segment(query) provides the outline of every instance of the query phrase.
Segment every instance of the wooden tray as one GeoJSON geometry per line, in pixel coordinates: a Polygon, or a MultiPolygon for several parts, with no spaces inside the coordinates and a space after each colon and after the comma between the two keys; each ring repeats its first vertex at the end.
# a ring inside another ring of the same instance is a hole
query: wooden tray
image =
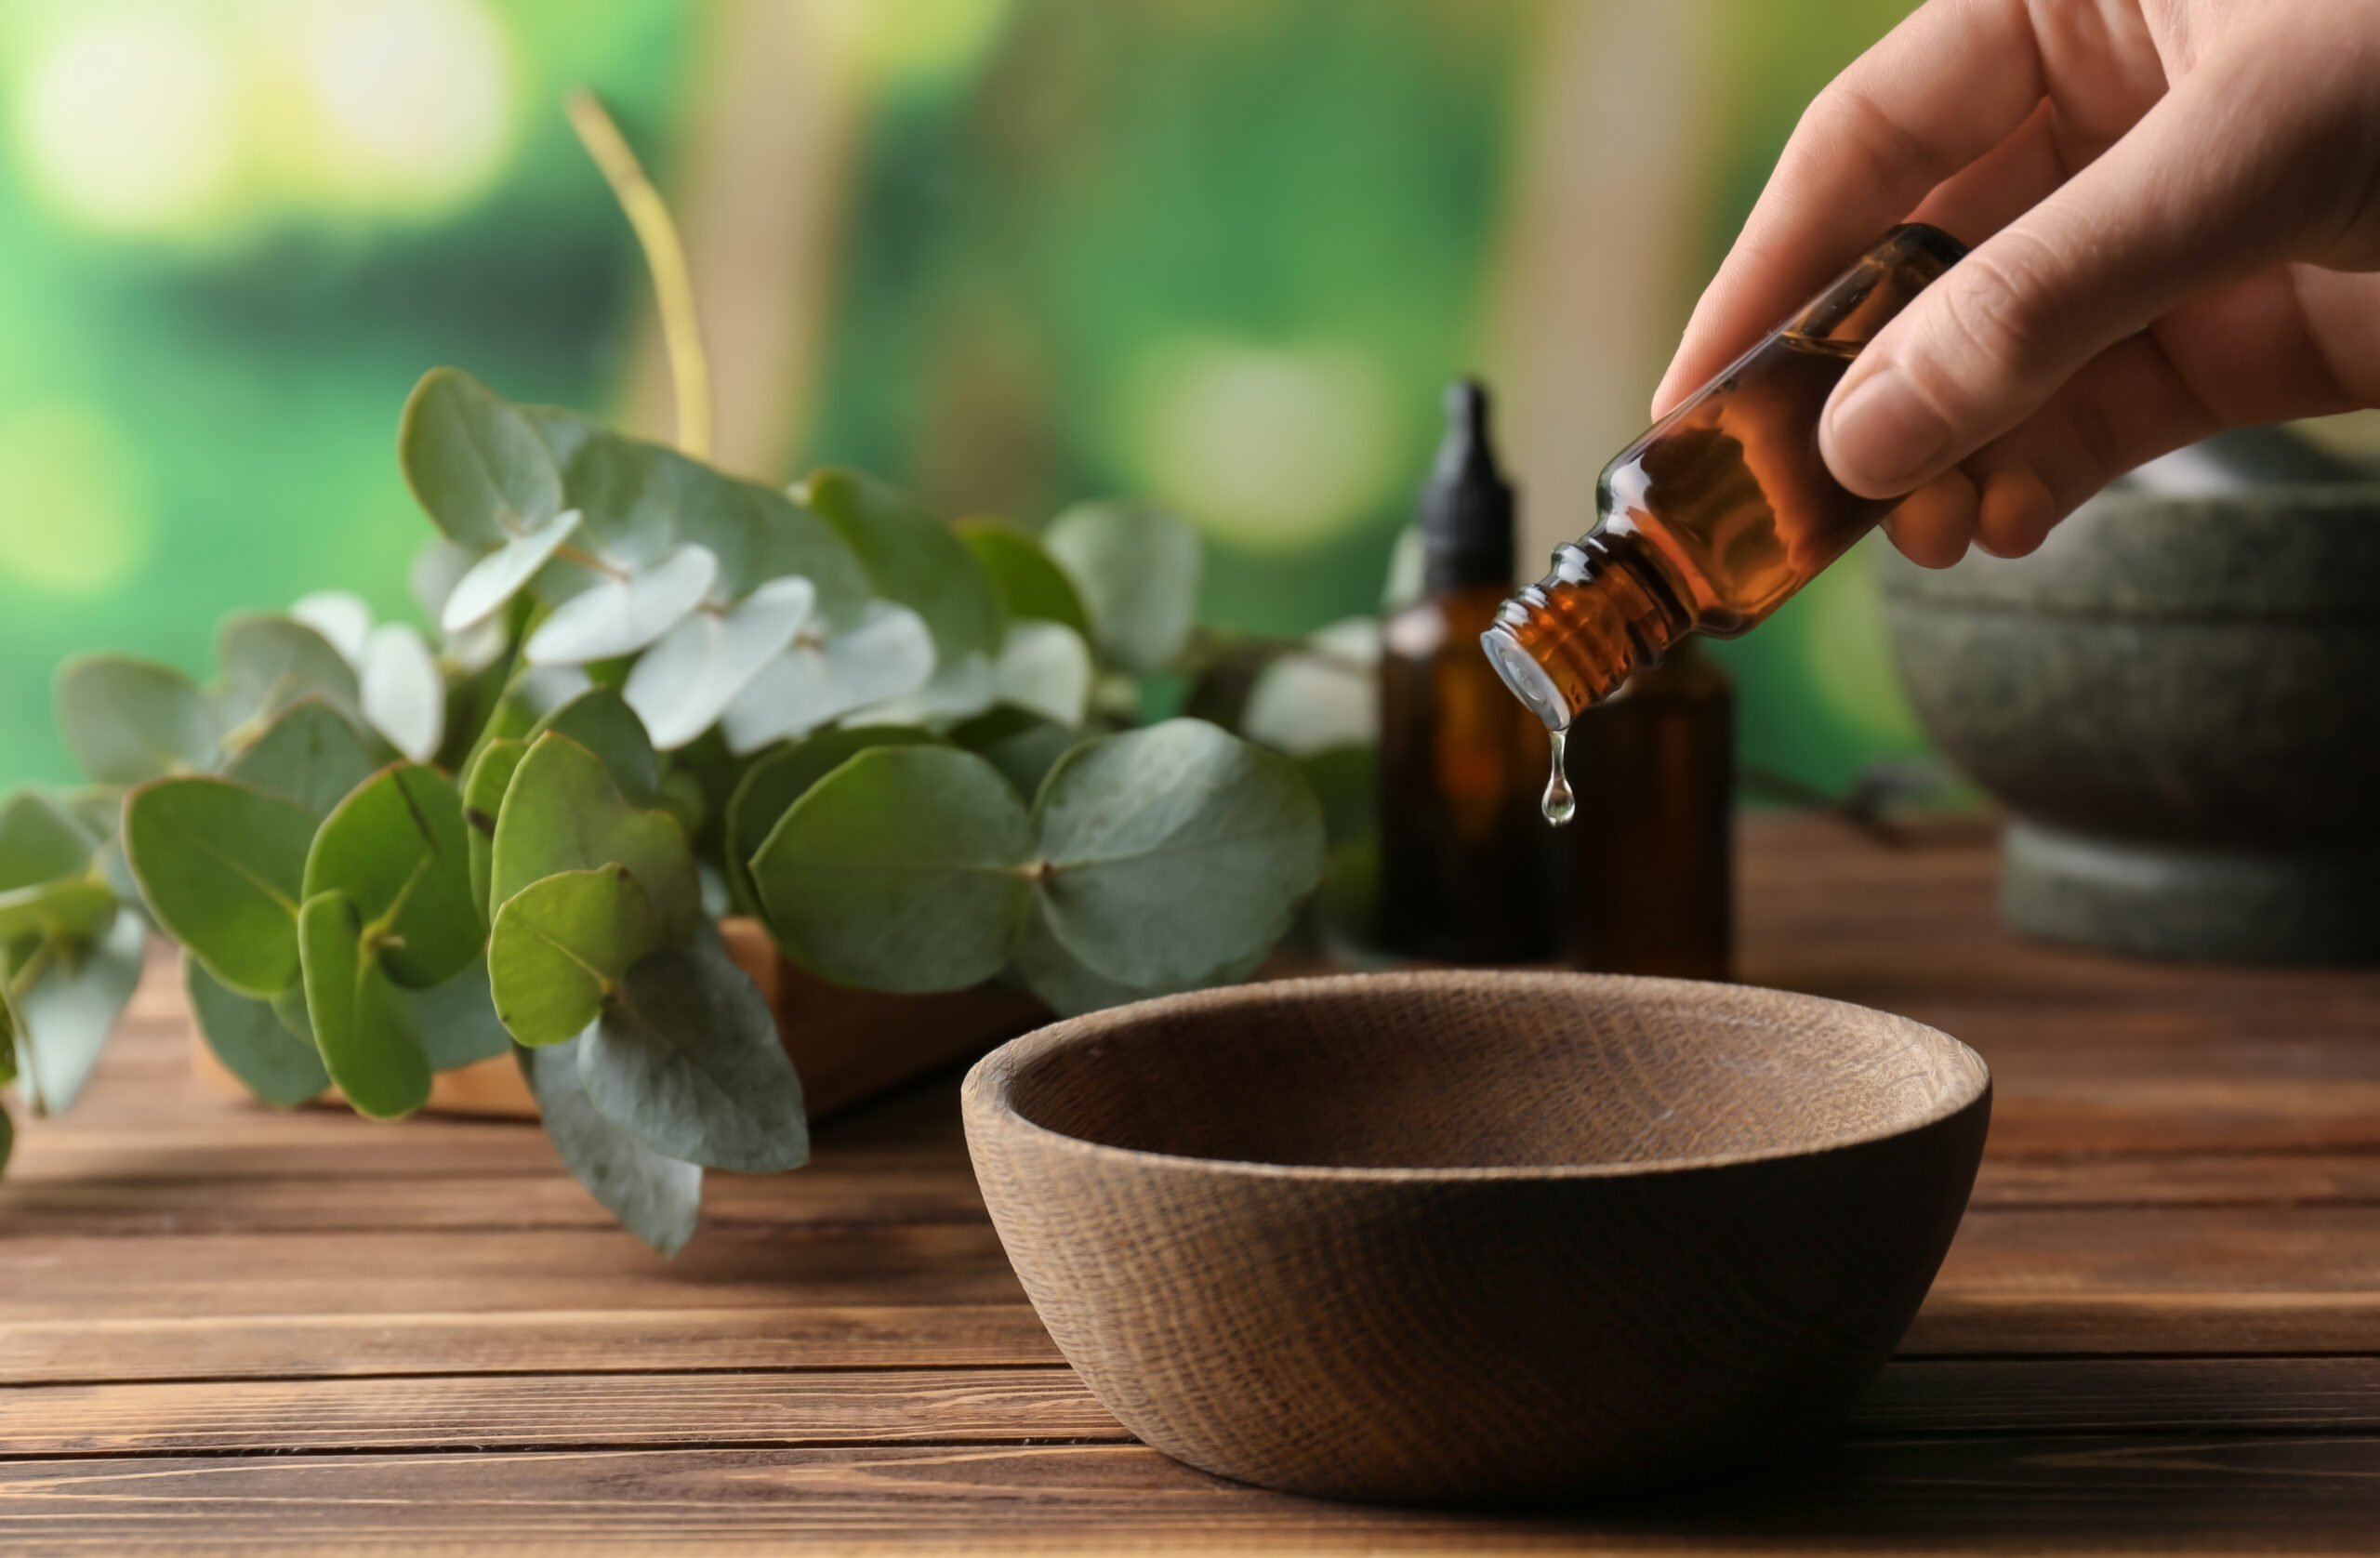
{"type": "MultiPolygon", "coordinates": [[[[1049,1011],[1029,996],[987,988],[923,996],[894,995],[834,985],[783,959],[759,921],[730,918],[721,927],[733,959],[755,981],[775,1013],[781,1037],[801,1077],[807,1112],[813,1119],[855,1103],[916,1076],[976,1054],[1049,1020],[1049,1011]]],[[[433,1113],[535,1119],[537,1108],[512,1056],[504,1055],[437,1075],[427,1108],[433,1113]]],[[[246,1088],[218,1061],[193,1027],[191,1039],[193,1072],[204,1092],[229,1098],[249,1097],[246,1088]]],[[[335,1087],[321,1096],[323,1102],[337,1102],[335,1087]]]]}

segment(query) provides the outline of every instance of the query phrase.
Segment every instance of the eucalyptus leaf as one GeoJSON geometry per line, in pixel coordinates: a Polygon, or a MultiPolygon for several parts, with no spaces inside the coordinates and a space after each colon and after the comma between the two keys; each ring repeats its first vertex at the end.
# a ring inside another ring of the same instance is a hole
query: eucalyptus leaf
{"type": "Polygon", "coordinates": [[[183,959],[185,989],[199,1032],[218,1059],[260,1101],[275,1108],[290,1109],[312,1100],[329,1086],[329,1076],[311,1039],[292,1035],[269,1004],[231,991],[214,979],[195,958],[183,959]]]}
{"type": "Polygon", "coordinates": [[[1376,618],[1353,618],[1330,625],[1309,638],[1310,648],[1281,654],[1259,671],[1236,727],[1250,739],[1301,759],[1333,747],[1374,745],[1378,739],[1380,627],[1376,618]]]}
{"type": "Polygon", "coordinates": [[[308,1018],[329,1075],[356,1111],[376,1118],[397,1118],[414,1112],[428,1101],[432,1075],[403,993],[390,983],[364,937],[363,917],[354,902],[337,891],[308,897],[298,918],[308,1018]]]}
{"type": "Polygon", "coordinates": [[[270,1011],[287,1035],[312,1047],[315,1042],[307,1007],[306,990],[302,979],[272,997],[266,1004],[270,1011]]]}
{"type": "Polygon", "coordinates": [[[139,982],[142,968],[147,931],[138,917],[120,913],[104,931],[89,941],[50,944],[44,948],[45,965],[32,984],[19,993],[23,1066],[33,1078],[34,1094],[47,1113],[62,1113],[73,1104],[139,982]]]}
{"type": "Polygon", "coordinates": [[[471,889],[467,826],[460,797],[452,783],[430,768],[402,763],[383,772],[343,801],[323,824],[306,860],[302,883],[305,901],[333,891],[350,903],[380,938],[379,959],[395,984],[418,990],[442,984],[481,958],[486,929],[471,889]]]}
{"type": "Polygon", "coordinates": [[[763,912],[751,879],[749,864],[783,815],[817,780],[858,752],[874,746],[935,744],[939,738],[917,728],[866,726],[820,732],[804,741],[772,753],[750,766],[738,783],[726,810],[724,852],[731,902],[737,913],[757,917],[763,912]]]}
{"type": "Polygon", "coordinates": [[[529,741],[550,731],[569,737],[597,755],[631,803],[650,807],[657,802],[661,789],[658,759],[645,725],[616,690],[591,686],[540,717],[527,732],[529,741]]]}
{"type": "Polygon", "coordinates": [[[808,508],[832,525],[861,561],[880,594],[915,611],[928,625],[943,664],[972,653],[988,656],[997,651],[1005,627],[1004,613],[997,588],[964,542],[910,495],[860,472],[826,467],[812,474],[800,494],[808,508]]]}
{"type": "Polygon", "coordinates": [[[706,548],[691,545],[679,548],[649,566],[628,574],[599,575],[590,586],[560,603],[529,638],[524,654],[532,664],[541,666],[582,664],[632,654],[655,641],[699,606],[717,577],[717,561],[706,548]]]}
{"type": "Polygon", "coordinates": [[[565,472],[576,455],[598,430],[594,423],[573,410],[550,405],[529,403],[516,405],[515,409],[536,433],[558,469],[565,472]]]}
{"type": "Polygon", "coordinates": [[[251,614],[230,618],[218,634],[217,652],[225,684],[225,707],[231,726],[270,717],[289,705],[308,697],[319,697],[350,717],[361,718],[360,688],[354,668],[320,632],[287,616],[251,614]]]}
{"type": "Polygon", "coordinates": [[[641,570],[657,561],[681,536],[676,518],[677,495],[673,467],[685,459],[674,451],[606,430],[589,430],[573,452],[564,469],[567,501],[585,513],[579,543],[611,565],[628,571],[641,570]]]}
{"type": "Polygon", "coordinates": [[[551,519],[563,508],[562,476],[547,445],[529,419],[467,374],[442,366],[421,378],[405,403],[399,430],[400,461],[406,482],[420,504],[448,538],[476,548],[496,548],[551,519]]]}
{"type": "Polygon", "coordinates": [[[21,788],[0,802],[0,890],[14,890],[83,873],[88,868],[99,841],[78,814],[37,789],[21,788]]]}
{"type": "Polygon", "coordinates": [[[1061,757],[1086,739],[1084,733],[1012,706],[996,709],[951,733],[959,744],[983,755],[1008,779],[1020,797],[1028,799],[1038,795],[1044,778],[1061,757]]]}
{"type": "Polygon", "coordinates": [[[998,698],[1001,702],[1044,717],[1063,726],[1080,726],[1085,717],[1094,672],[1089,645],[1077,630],[1052,621],[1028,620],[1012,624],[993,674],[998,698]]]}
{"type": "Polygon", "coordinates": [[[337,804],[381,767],[380,759],[347,719],[320,699],[307,699],[290,706],[231,759],[226,776],[292,800],[318,818],[326,817],[337,804]]]}
{"type": "Polygon", "coordinates": [[[498,906],[492,901],[494,842],[503,799],[529,744],[522,740],[496,740],[484,746],[469,769],[462,789],[465,820],[468,828],[467,857],[473,899],[482,907],[483,918],[492,920],[498,906]]]}
{"type": "Polygon", "coordinates": [[[944,746],[895,746],[863,750],[816,782],[783,816],[751,862],[752,879],[778,944],[805,965],[838,982],[904,993],[966,988],[993,976],[1009,958],[1029,907],[1030,823],[1025,808],[996,768],[975,754],[944,746]]]}
{"type": "Polygon", "coordinates": [[[372,630],[365,642],[359,675],[362,711],[367,722],[404,756],[419,763],[432,760],[443,742],[446,688],[429,647],[416,628],[404,624],[385,624],[372,630]]]}
{"type": "Polygon", "coordinates": [[[1319,878],[1325,844],[1321,807],[1293,762],[1198,720],[1173,720],[1144,730],[1088,741],[1063,759],[1047,777],[1034,810],[1040,856],[1049,873],[1037,889],[1055,938],[1091,970],[1117,984],[1139,988],[1183,987],[1276,942],[1319,878]]]}
{"type": "Polygon", "coordinates": [[[311,593],[290,605],[287,616],[315,630],[352,665],[360,664],[364,643],[374,625],[372,609],[362,598],[349,591],[328,590],[311,593]]]}
{"type": "Polygon", "coordinates": [[[872,592],[867,573],[833,526],[774,489],[730,478],[698,462],[670,453],[666,468],[678,535],[712,551],[721,561],[716,591],[731,599],[743,597],[769,581],[789,577],[807,578],[816,590],[815,614],[829,627],[838,630],[855,626],[872,592]]]}
{"type": "Polygon", "coordinates": [[[499,548],[478,559],[452,586],[434,609],[441,630],[447,635],[462,635],[481,627],[514,599],[577,530],[584,517],[579,509],[566,509],[544,522],[507,538],[499,548]]]}
{"type": "Polygon", "coordinates": [[[496,1015],[491,993],[488,964],[481,960],[443,983],[429,989],[400,992],[411,1006],[413,1025],[432,1072],[443,1072],[501,1056],[511,1049],[511,1038],[496,1015]]]}
{"type": "Polygon", "coordinates": [[[1077,584],[1088,611],[1094,640],[1103,657],[1127,671],[1141,675],[1167,667],[1186,647],[1195,623],[1203,558],[1197,533],[1183,522],[1153,508],[1093,502],[1070,508],[1054,520],[1043,537],[1043,547],[1077,584]]]}
{"type": "Polygon", "coordinates": [[[1085,965],[1051,932],[1045,911],[1038,904],[1013,956],[1013,968],[1029,990],[1060,1016],[1073,1016],[1186,990],[1242,983],[1263,964],[1270,946],[1250,952],[1197,979],[1152,987],[1131,986],[1114,982],[1085,965]]]}
{"type": "Polygon", "coordinates": [[[731,750],[742,755],[783,740],[797,739],[855,711],[917,692],[934,676],[934,644],[924,620],[907,608],[881,601],[869,602],[858,627],[816,643],[799,642],[767,666],[732,701],[723,714],[724,731],[731,750]]]}
{"type": "Polygon", "coordinates": [[[113,888],[95,874],[90,871],[0,892],[0,946],[30,936],[46,941],[79,941],[99,934],[116,916],[117,899],[113,888]]]}
{"type": "Polygon", "coordinates": [[[977,518],[959,522],[954,529],[997,588],[1011,621],[1036,619],[1057,623],[1088,637],[1091,630],[1084,602],[1071,578],[1052,560],[1032,534],[992,518],[977,518]]]}
{"type": "Polygon", "coordinates": [[[923,685],[909,693],[870,705],[855,712],[855,717],[871,723],[952,723],[969,719],[990,709],[998,700],[998,687],[994,665],[985,656],[971,653],[956,661],[944,663],[923,685]]]}
{"type": "Polygon", "coordinates": [[[603,1004],[636,961],[662,948],[665,939],[658,914],[636,878],[622,866],[560,873],[532,884],[509,899],[496,916],[487,959],[496,1013],[516,1041],[531,1047],[560,1043],[575,1036],[600,1015],[603,1004]]]}
{"type": "Polygon", "coordinates": [[[731,702],[773,661],[784,654],[813,613],[817,593],[808,579],[791,576],[769,581],[724,614],[700,609],[675,627],[641,657],[630,673],[622,693],[660,749],[672,750],[693,742],[718,721],[731,702]]]}
{"type": "Polygon", "coordinates": [[[504,799],[495,838],[490,901],[500,907],[527,886],[559,873],[622,865],[634,874],[659,911],[668,940],[676,944],[693,933],[701,918],[700,890],[690,850],[681,825],[666,812],[635,809],[623,796],[600,759],[587,748],[558,733],[548,733],[537,739],[522,760],[504,799]]]}
{"type": "Polygon", "coordinates": [[[90,780],[106,785],[131,786],[173,773],[205,772],[214,766],[220,733],[199,687],[181,672],[164,666],[120,655],[86,655],[69,659],[59,671],[57,700],[63,735],[78,766],[90,780]]]}
{"type": "Polygon", "coordinates": [[[318,825],[312,814],[294,801],[240,783],[201,776],[159,779],[132,791],[126,802],[124,840],[133,869],[157,924],[197,957],[230,989],[258,998],[267,998],[292,984],[300,971],[296,930],[306,861],[318,825]]]}
{"type": "Polygon", "coordinates": [[[636,963],[599,1020],[577,1039],[582,1084],[595,1107],[659,1154],[707,1167],[767,1173],[799,1167],[808,1156],[809,1141],[800,1085],[761,993],[730,958],[715,932],[706,931],[685,948],[659,952],[636,963]]]}
{"type": "Polygon", "coordinates": [[[583,1085],[576,1040],[539,1050],[519,1050],[519,1062],[536,1095],[545,1129],[571,1174],[633,1235],[665,1256],[674,1255],[688,1242],[697,1226],[703,1172],[701,1167],[655,1153],[594,1106],[583,1085]]]}

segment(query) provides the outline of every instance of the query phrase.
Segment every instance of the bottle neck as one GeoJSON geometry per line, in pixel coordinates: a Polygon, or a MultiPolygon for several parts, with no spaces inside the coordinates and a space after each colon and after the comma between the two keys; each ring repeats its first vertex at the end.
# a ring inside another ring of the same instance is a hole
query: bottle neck
{"type": "Polygon", "coordinates": [[[1637,670],[1658,664],[1665,651],[1692,629],[1693,622],[1634,535],[1605,533],[1557,548],[1552,572],[1506,601],[1481,641],[1506,685],[1551,729],[1560,730],[1589,707],[1612,694],[1637,670]]]}

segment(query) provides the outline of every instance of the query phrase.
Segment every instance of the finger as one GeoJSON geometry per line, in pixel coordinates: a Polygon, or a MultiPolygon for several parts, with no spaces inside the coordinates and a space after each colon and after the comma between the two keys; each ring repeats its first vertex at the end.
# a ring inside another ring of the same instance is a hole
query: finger
{"type": "Polygon", "coordinates": [[[1655,415],[1663,414],[1814,294],[1887,227],[1902,219],[1937,183],[1991,150],[2027,119],[2045,94],[2039,52],[2022,0],[1933,0],[1909,17],[1840,75],[1805,111],[1727,258],[1699,302],[1655,399],[1655,415]]]}
{"type": "Polygon", "coordinates": [[[2293,175],[2311,183],[2302,129],[2285,113],[2249,121],[2235,110],[2241,101],[2268,102],[2298,87],[2253,80],[2258,62],[2209,61],[2153,108],[2118,144],[1931,285],[1859,355],[1831,395],[1820,429],[1821,450],[1838,480],[1855,492],[1880,497],[1911,490],[2039,410],[2082,365],[2189,297],[2266,269],[2307,240],[2302,191],[2276,183],[2293,175]]]}
{"type": "Polygon", "coordinates": [[[1927,568],[1947,568],[1964,557],[1977,528],[1978,503],[1977,489],[1964,473],[1954,469],[1908,495],[1887,515],[1883,526],[1893,542],[1911,561],[1927,568]]]}
{"type": "Polygon", "coordinates": [[[1972,247],[1993,235],[2044,199],[2071,176],[2059,144],[2056,107],[2045,99],[2018,128],[1990,151],[1935,187],[1910,215],[1909,220],[1926,223],[1954,233],[1972,247]]]}

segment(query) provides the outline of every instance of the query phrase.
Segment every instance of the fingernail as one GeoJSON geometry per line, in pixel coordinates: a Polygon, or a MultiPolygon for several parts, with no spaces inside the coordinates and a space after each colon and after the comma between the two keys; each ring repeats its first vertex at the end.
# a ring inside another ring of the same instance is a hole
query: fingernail
{"type": "Polygon", "coordinates": [[[1872,373],[1834,407],[1827,422],[1831,447],[1828,452],[1836,474],[1847,486],[1883,495],[1899,495],[1914,488],[1950,447],[1953,430],[1896,365],[1887,364],[1872,373]]]}

